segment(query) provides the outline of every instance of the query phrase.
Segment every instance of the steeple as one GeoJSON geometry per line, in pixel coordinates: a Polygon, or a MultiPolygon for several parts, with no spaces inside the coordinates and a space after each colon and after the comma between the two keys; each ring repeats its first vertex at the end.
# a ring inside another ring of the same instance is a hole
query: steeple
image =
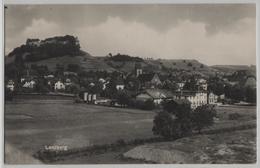
{"type": "Polygon", "coordinates": [[[135,71],[136,77],[137,77],[143,73],[142,68],[140,63],[135,63],[135,71]]]}

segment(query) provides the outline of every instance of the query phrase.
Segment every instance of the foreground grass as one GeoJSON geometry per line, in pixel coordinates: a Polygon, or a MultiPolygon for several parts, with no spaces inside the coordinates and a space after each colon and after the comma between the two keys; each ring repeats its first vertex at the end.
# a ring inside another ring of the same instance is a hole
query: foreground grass
{"type": "MultiPolygon", "coordinates": [[[[72,102],[54,101],[35,100],[34,102],[28,101],[19,102],[5,105],[5,141],[19,150],[31,156],[43,149],[45,145],[67,145],[69,150],[74,150],[81,149],[84,154],[79,154],[67,155],[65,158],[61,157],[54,162],[57,163],[131,163],[143,163],[143,160],[122,159],[122,154],[138,145],[144,144],[148,142],[133,144],[129,144],[119,147],[116,145],[113,150],[109,149],[104,152],[101,145],[116,144],[119,139],[132,143],[135,139],[144,140],[155,138],[151,131],[153,123],[152,123],[155,113],[150,111],[145,111],[134,109],[129,109],[113,108],[98,106],[83,104],[73,104],[72,102]],[[82,150],[92,146],[96,147],[101,146],[99,152],[93,152],[91,155],[85,154],[89,152],[82,150]]],[[[235,130],[229,128],[239,127],[239,129],[250,129],[255,127],[256,121],[256,111],[255,107],[217,107],[219,119],[212,127],[207,129],[205,133],[216,130],[228,128],[230,133],[235,130]],[[229,120],[228,117],[232,113],[237,113],[241,114],[239,118],[235,120],[229,120]],[[249,124],[249,128],[244,126],[249,124]]],[[[49,160],[47,163],[53,162],[49,160]]]]}

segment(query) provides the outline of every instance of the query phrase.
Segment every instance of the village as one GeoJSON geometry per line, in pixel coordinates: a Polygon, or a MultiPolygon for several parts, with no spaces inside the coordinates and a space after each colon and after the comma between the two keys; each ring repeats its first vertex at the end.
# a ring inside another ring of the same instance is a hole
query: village
{"type": "MultiPolygon", "coordinates": [[[[160,105],[161,102],[165,100],[187,100],[187,103],[190,103],[192,109],[195,109],[199,106],[206,104],[213,104],[215,105],[225,103],[225,93],[218,95],[214,93],[212,89],[208,90],[208,83],[207,79],[199,76],[192,77],[187,80],[173,80],[157,73],[149,72],[145,72],[140,65],[141,64],[136,63],[135,68],[132,72],[128,73],[112,72],[114,73],[100,72],[81,73],[80,76],[76,71],[79,67],[75,64],[68,65],[67,72],[62,65],[57,65],[57,69],[56,72],[48,73],[48,66],[38,66],[32,64],[30,68],[26,67],[19,80],[8,79],[6,83],[6,87],[9,91],[20,94],[26,94],[35,93],[44,94],[53,93],[75,96],[75,102],[83,102],[91,104],[121,106],[125,107],[138,102],[143,103],[151,101],[154,107],[160,105]]],[[[244,85],[254,89],[256,88],[255,77],[251,76],[248,76],[244,85]]],[[[240,82],[232,82],[224,78],[224,82],[231,85],[237,84],[240,82]]]]}
{"type": "MultiPolygon", "coordinates": [[[[163,142],[163,146],[186,137],[190,140],[190,145],[197,146],[193,140],[193,136],[202,134],[210,138],[210,130],[216,136],[215,132],[224,133],[229,130],[242,130],[252,139],[254,138],[255,123],[256,89],[256,78],[254,72],[254,66],[248,66],[244,69],[226,70],[210,67],[197,61],[185,59],[175,61],[137,57],[118,53],[114,55],[110,53],[102,57],[92,56],[80,49],[78,38],[67,35],[48,38],[44,40],[34,39],[27,39],[26,43],[14,49],[7,57],[5,71],[6,140],[8,149],[14,147],[20,148],[32,158],[28,162],[40,161],[44,163],[61,163],[73,161],[77,163],[108,163],[112,162],[127,163],[143,163],[143,160],[154,163],[174,163],[178,161],[174,158],[165,161],[165,153],[157,152],[157,147],[153,143],[163,142]],[[146,148],[142,148],[144,144],[150,145],[151,149],[146,154],[146,148]],[[105,158],[101,161],[102,154],[110,156],[112,152],[112,158],[105,158]],[[92,149],[95,153],[101,150],[101,155],[91,153],[92,149]],[[32,140],[36,142],[32,148],[31,145],[32,140]],[[155,159],[151,159],[150,155],[155,155],[155,159]],[[157,154],[162,155],[158,160],[157,154]],[[164,61],[171,66],[167,67],[164,61]],[[145,153],[144,155],[138,155],[138,153],[145,153]],[[86,152],[90,156],[85,156],[86,152]],[[13,62],[9,63],[10,58],[13,62]],[[93,156],[94,160],[90,160],[93,156]]],[[[183,163],[204,163],[204,161],[195,159],[191,160],[187,159],[183,163]]],[[[211,157],[219,163],[222,159],[216,159],[208,153],[208,159],[205,163],[210,163],[211,157]]],[[[253,162],[255,155],[250,153],[248,162],[253,162]]],[[[216,149],[218,144],[215,140],[212,149],[216,149]]],[[[229,141],[233,140],[225,135],[223,139],[229,141]]],[[[254,150],[254,142],[250,146],[250,151],[254,150]]],[[[8,162],[12,163],[12,157],[8,157],[8,162]]],[[[183,149],[189,144],[183,143],[183,149]]],[[[240,150],[234,150],[238,155],[240,150]]],[[[227,158],[233,158],[231,153],[227,158]]],[[[205,143],[212,142],[208,139],[205,143]]],[[[185,158],[189,158],[186,152],[185,158]]],[[[24,161],[20,158],[19,163],[24,161]]]]}

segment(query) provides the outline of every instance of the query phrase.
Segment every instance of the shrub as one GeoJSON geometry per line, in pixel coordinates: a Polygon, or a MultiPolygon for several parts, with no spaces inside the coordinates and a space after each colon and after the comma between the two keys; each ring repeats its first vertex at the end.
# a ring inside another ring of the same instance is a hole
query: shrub
{"type": "Polygon", "coordinates": [[[191,113],[190,104],[185,103],[185,101],[175,101],[172,100],[168,101],[164,101],[162,104],[164,111],[159,113],[156,117],[155,115],[154,123],[153,132],[156,135],[160,135],[168,139],[179,138],[185,136],[190,135],[192,131],[191,124],[191,113]]]}
{"type": "Polygon", "coordinates": [[[154,104],[153,100],[149,100],[151,99],[147,100],[143,103],[143,104],[141,108],[144,110],[151,110],[155,109],[155,102],[154,104]]]}
{"type": "Polygon", "coordinates": [[[153,131],[154,135],[159,135],[167,139],[173,139],[180,138],[191,134],[191,128],[190,121],[188,118],[186,121],[175,117],[175,116],[167,112],[159,112],[155,117],[153,122],[154,124],[152,131],[153,131]]]}
{"type": "Polygon", "coordinates": [[[201,106],[198,106],[192,114],[191,120],[192,118],[192,123],[195,129],[196,130],[200,133],[203,128],[211,126],[214,122],[214,118],[216,115],[216,111],[214,107],[212,106],[205,105],[201,106]]]}
{"type": "Polygon", "coordinates": [[[151,99],[144,101],[132,100],[130,101],[129,106],[133,106],[132,107],[144,110],[151,110],[155,109],[156,105],[154,104],[153,100],[149,100],[151,99]]]}
{"type": "Polygon", "coordinates": [[[153,120],[154,125],[152,130],[155,135],[160,135],[168,139],[172,138],[174,133],[178,133],[177,132],[176,130],[173,130],[173,124],[174,120],[172,115],[170,113],[166,112],[160,112],[155,116],[154,121],[153,120]]]}

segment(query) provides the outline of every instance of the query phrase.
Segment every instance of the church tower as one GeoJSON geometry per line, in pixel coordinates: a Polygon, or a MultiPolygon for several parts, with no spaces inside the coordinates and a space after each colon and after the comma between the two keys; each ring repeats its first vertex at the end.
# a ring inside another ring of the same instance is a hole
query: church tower
{"type": "Polygon", "coordinates": [[[140,63],[135,63],[135,73],[136,77],[137,77],[143,73],[142,68],[140,63]]]}

